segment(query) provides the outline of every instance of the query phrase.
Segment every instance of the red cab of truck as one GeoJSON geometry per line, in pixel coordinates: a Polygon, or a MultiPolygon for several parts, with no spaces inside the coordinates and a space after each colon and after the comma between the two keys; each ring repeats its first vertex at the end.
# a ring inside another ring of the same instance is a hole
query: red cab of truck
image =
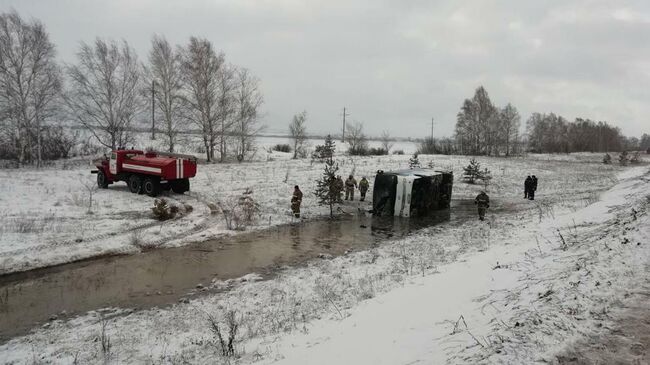
{"type": "Polygon", "coordinates": [[[148,151],[119,149],[111,152],[110,156],[106,156],[94,161],[97,170],[91,171],[97,174],[97,183],[100,188],[106,188],[111,184],[120,181],[126,182],[131,192],[140,194],[144,193],[150,196],[156,196],[163,190],[170,190],[181,194],[190,190],[189,178],[196,176],[197,166],[196,156],[186,155],[153,151],[148,151]]]}

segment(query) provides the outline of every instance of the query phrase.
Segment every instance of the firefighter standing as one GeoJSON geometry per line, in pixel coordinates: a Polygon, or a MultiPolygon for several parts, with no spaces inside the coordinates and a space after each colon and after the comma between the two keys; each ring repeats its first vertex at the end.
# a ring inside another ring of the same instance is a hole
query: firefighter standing
{"type": "Polygon", "coordinates": [[[343,180],[340,175],[338,175],[335,182],[335,185],[337,200],[340,203],[342,203],[342,196],[344,188],[344,184],[343,180]]]}
{"type": "Polygon", "coordinates": [[[360,201],[364,201],[365,200],[366,192],[368,191],[369,187],[369,183],[365,176],[363,176],[358,185],[360,192],[360,201]]]}
{"type": "Polygon", "coordinates": [[[357,187],[357,183],[353,176],[354,175],[349,175],[348,179],[345,182],[345,187],[346,195],[345,200],[349,200],[353,201],[354,199],[354,189],[357,187]]]}
{"type": "Polygon", "coordinates": [[[303,194],[300,189],[298,185],[295,185],[293,195],[291,199],[291,207],[293,214],[296,218],[300,218],[300,208],[302,200],[303,194]]]}
{"type": "Polygon", "coordinates": [[[489,196],[483,191],[480,192],[475,199],[475,204],[477,205],[478,209],[479,218],[481,221],[484,220],[486,211],[489,207],[489,196]]]}

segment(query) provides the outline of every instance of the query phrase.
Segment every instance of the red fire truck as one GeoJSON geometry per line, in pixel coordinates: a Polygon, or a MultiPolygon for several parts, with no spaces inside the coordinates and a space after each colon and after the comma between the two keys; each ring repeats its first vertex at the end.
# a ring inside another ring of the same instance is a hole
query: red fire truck
{"type": "Polygon", "coordinates": [[[153,151],[129,150],[119,149],[111,152],[110,157],[105,156],[94,161],[97,170],[90,171],[97,174],[97,183],[100,188],[106,188],[111,184],[120,181],[126,182],[131,192],[140,194],[144,193],[150,196],[156,196],[163,190],[170,190],[180,194],[190,190],[189,178],[195,177],[197,168],[197,161],[195,156],[153,151]]]}

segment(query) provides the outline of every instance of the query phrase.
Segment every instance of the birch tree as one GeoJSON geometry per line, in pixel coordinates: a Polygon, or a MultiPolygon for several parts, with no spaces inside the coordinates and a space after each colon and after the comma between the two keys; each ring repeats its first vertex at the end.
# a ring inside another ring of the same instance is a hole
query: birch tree
{"type": "Polygon", "coordinates": [[[460,111],[457,116],[455,131],[457,142],[460,147],[461,153],[466,154],[478,154],[480,150],[481,138],[480,129],[478,121],[479,117],[478,107],[472,100],[466,99],[463,103],[460,111]]]}
{"type": "Polygon", "coordinates": [[[477,153],[492,155],[496,145],[498,129],[498,117],[496,108],[491,101],[487,92],[481,85],[476,91],[473,100],[472,100],[476,108],[477,115],[475,116],[478,129],[478,134],[480,143],[477,147],[477,153]]]}
{"type": "Polygon", "coordinates": [[[221,53],[217,54],[210,40],[191,37],[188,45],[182,49],[182,72],[188,109],[187,117],[191,123],[196,124],[200,129],[203,142],[205,148],[206,158],[209,163],[215,160],[215,147],[220,134],[218,119],[219,89],[220,73],[224,65],[225,56],[221,53]]]}
{"type": "Polygon", "coordinates": [[[484,154],[488,155],[499,154],[503,137],[503,128],[498,108],[492,103],[486,90],[481,86],[475,90],[474,98],[465,100],[457,116],[456,131],[456,138],[462,153],[474,155],[484,154]]]}
{"type": "Polygon", "coordinates": [[[67,73],[70,83],[70,89],[66,94],[65,99],[70,115],[80,124],[89,130],[98,142],[104,146],[113,149],[120,147],[125,147],[127,143],[133,142],[131,131],[132,124],[144,106],[141,93],[143,76],[143,67],[138,61],[135,51],[130,47],[126,41],[119,42],[97,38],[92,45],[82,42],[77,55],[77,64],[67,66],[67,73]]]}
{"type": "Polygon", "coordinates": [[[62,86],[61,71],[55,60],[56,52],[42,23],[36,20],[24,21],[16,11],[0,14],[0,116],[4,142],[9,144],[7,150],[12,151],[20,165],[36,160],[36,165],[41,167],[43,147],[43,133],[47,123],[55,117],[58,111],[58,100],[62,86]]]}
{"type": "Polygon", "coordinates": [[[255,150],[254,146],[256,137],[262,129],[259,119],[260,109],[263,102],[263,98],[259,86],[260,80],[251,74],[247,69],[239,69],[236,73],[236,78],[237,86],[235,94],[235,107],[236,109],[233,130],[235,137],[235,147],[238,161],[242,161],[251,154],[255,150]]]}
{"type": "Polygon", "coordinates": [[[509,156],[513,149],[513,144],[518,140],[518,132],[520,128],[521,118],[516,108],[512,104],[508,103],[505,107],[501,109],[499,113],[500,123],[500,136],[501,142],[505,151],[505,155],[509,156]]]}
{"type": "Polygon", "coordinates": [[[222,66],[218,74],[218,98],[217,96],[219,135],[219,142],[220,162],[225,162],[227,157],[228,137],[231,133],[234,120],[233,116],[235,112],[235,96],[234,94],[236,90],[235,75],[236,70],[235,66],[229,64],[222,66]]]}
{"type": "Polygon", "coordinates": [[[304,149],[304,145],[307,138],[306,131],[306,127],[307,111],[302,112],[294,115],[291,122],[289,126],[290,137],[293,142],[293,148],[294,152],[293,159],[296,159],[299,155],[303,157],[305,153],[304,149]]]}
{"type": "Polygon", "coordinates": [[[181,70],[181,57],[180,52],[174,50],[167,40],[161,36],[154,36],[151,41],[152,47],[149,54],[149,76],[154,88],[154,98],[157,109],[161,113],[163,121],[163,132],[166,138],[167,148],[169,152],[174,152],[177,137],[180,127],[180,121],[182,117],[183,99],[182,93],[183,89],[181,70]]]}

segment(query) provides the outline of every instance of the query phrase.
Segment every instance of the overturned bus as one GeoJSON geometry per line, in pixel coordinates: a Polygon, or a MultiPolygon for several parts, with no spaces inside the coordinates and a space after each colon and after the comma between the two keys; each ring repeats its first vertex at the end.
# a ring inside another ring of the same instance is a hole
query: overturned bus
{"type": "Polygon", "coordinates": [[[449,208],[451,199],[453,180],[453,173],[449,171],[437,171],[422,169],[409,169],[389,172],[378,171],[373,186],[373,215],[378,216],[400,216],[404,217],[419,216],[426,216],[437,210],[449,208]]]}

